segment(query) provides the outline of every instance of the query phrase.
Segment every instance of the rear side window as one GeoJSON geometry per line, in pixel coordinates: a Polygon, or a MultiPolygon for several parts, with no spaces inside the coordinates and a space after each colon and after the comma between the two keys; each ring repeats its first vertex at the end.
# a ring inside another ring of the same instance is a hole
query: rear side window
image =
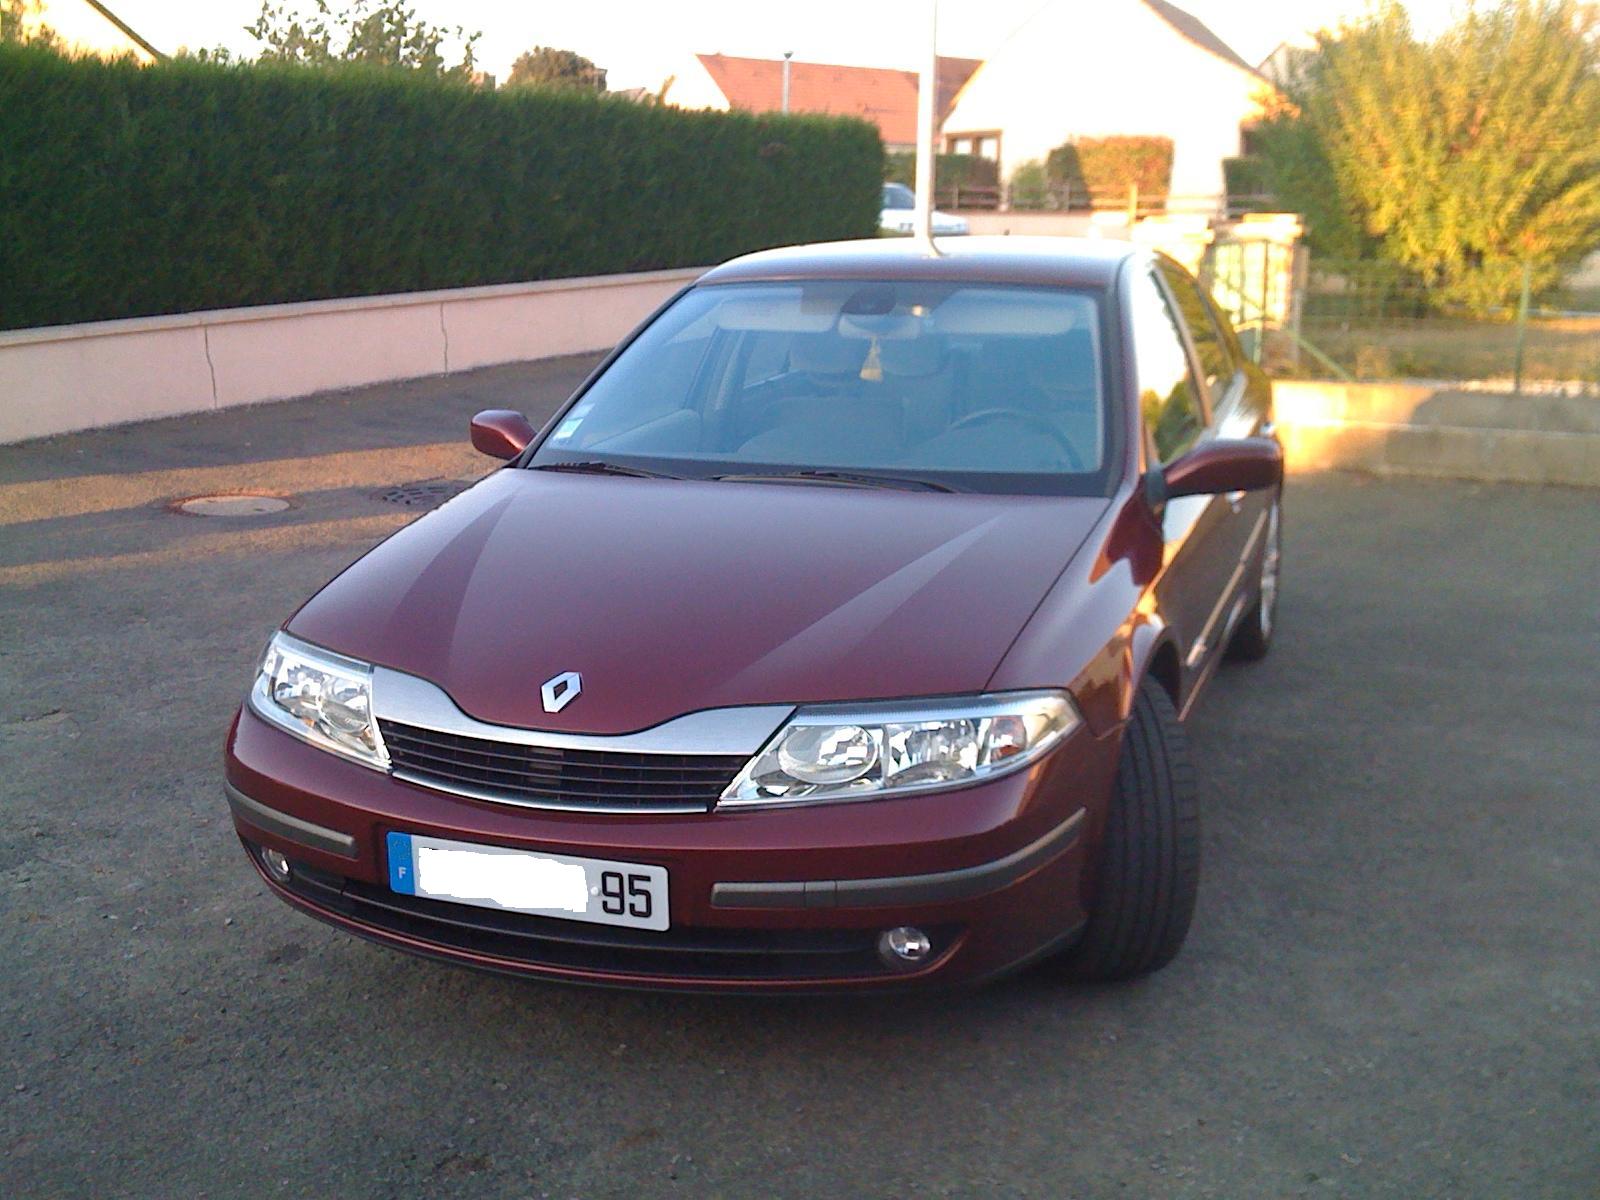
{"type": "Polygon", "coordinates": [[[1165,465],[1189,449],[1205,427],[1205,414],[1175,316],[1152,275],[1141,271],[1135,274],[1130,295],[1131,321],[1140,409],[1143,422],[1152,439],[1158,461],[1165,465]]]}
{"type": "Polygon", "coordinates": [[[1158,259],[1158,267],[1178,305],[1183,320],[1189,331],[1209,393],[1215,397],[1234,375],[1238,366],[1215,320],[1213,311],[1194,279],[1174,263],[1158,259]]]}

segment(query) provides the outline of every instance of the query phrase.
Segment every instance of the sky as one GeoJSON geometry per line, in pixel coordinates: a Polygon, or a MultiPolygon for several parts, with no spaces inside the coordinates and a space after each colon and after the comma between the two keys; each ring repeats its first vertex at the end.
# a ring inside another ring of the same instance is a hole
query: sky
{"type": "MultiPolygon", "coordinates": [[[[673,4],[662,0],[408,0],[423,21],[484,31],[477,50],[480,67],[503,79],[514,56],[537,43],[575,50],[607,69],[612,89],[641,85],[655,89],[697,52],[776,58],[791,49],[798,60],[914,69],[925,42],[923,18],[929,0],[790,0],[697,0],[673,4]]],[[[1368,0],[1178,0],[1248,61],[1259,62],[1280,43],[1363,12],[1368,0]]],[[[248,55],[257,45],[242,29],[260,12],[261,0],[107,0],[108,6],[152,44],[165,52],[223,45],[248,55]]],[[[1045,2],[1079,4],[1088,23],[1099,4],[1134,0],[939,0],[939,49],[942,54],[979,58],[988,56],[1045,2]]],[[[1413,0],[1407,6],[1421,31],[1442,27],[1460,4],[1455,0],[1413,0]]],[[[307,9],[312,0],[274,0],[307,9]]]]}

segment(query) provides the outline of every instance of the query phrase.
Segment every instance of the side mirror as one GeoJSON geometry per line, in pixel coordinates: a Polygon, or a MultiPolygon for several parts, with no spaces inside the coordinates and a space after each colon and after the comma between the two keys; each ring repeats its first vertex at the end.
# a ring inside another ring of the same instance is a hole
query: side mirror
{"type": "Polygon", "coordinates": [[[536,431],[522,414],[511,410],[485,410],[475,415],[470,422],[471,443],[475,449],[492,457],[509,460],[520,454],[532,440],[536,431]]]}
{"type": "Polygon", "coordinates": [[[1148,482],[1153,504],[1175,497],[1264,489],[1279,486],[1283,476],[1283,460],[1281,446],[1272,438],[1253,437],[1237,439],[1221,439],[1205,443],[1175,460],[1163,471],[1152,471],[1148,482]]]}

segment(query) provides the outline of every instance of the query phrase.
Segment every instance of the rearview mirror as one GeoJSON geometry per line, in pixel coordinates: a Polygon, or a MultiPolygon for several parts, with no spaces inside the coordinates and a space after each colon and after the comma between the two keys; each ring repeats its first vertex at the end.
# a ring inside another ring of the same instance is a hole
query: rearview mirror
{"type": "Polygon", "coordinates": [[[470,422],[471,443],[475,449],[492,457],[509,460],[521,453],[535,436],[535,430],[523,415],[512,410],[485,410],[475,415],[470,422]]]}
{"type": "Polygon", "coordinates": [[[1178,458],[1162,471],[1151,471],[1152,502],[1189,495],[1204,495],[1272,488],[1281,484],[1283,473],[1282,449],[1272,438],[1253,437],[1236,439],[1220,439],[1204,443],[1178,458]]]}

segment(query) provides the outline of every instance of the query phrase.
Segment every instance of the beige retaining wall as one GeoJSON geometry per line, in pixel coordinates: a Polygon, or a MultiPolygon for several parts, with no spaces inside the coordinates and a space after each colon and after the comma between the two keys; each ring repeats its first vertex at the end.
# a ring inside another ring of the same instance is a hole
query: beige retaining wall
{"type": "MultiPolygon", "coordinates": [[[[958,214],[968,221],[971,235],[1056,236],[1091,237],[1106,226],[1107,221],[1096,223],[1091,214],[1063,212],[970,210],[962,209],[958,214]]],[[[1115,225],[1117,234],[1126,236],[1126,214],[1114,214],[1108,224],[1115,225]]]]}
{"type": "Polygon", "coordinates": [[[172,416],[489,365],[604,349],[614,344],[651,311],[701,272],[697,268],[236,309],[0,332],[0,443],[145,419],[172,416]]]}
{"type": "Polygon", "coordinates": [[[1459,385],[1418,383],[1350,384],[1279,381],[1275,387],[1276,424],[1291,472],[1333,468],[1478,480],[1600,487],[1600,397],[1590,393],[1512,395],[1501,392],[1460,390],[1459,385]]]}
{"type": "MultiPolygon", "coordinates": [[[[386,381],[607,348],[700,271],[689,269],[230,310],[0,333],[0,443],[144,419],[181,415],[386,381]]],[[[1515,482],[1600,486],[1600,397],[1590,394],[1516,396],[1429,383],[1349,384],[1282,381],[1276,385],[1277,424],[1290,470],[1346,469],[1515,482]]]]}

